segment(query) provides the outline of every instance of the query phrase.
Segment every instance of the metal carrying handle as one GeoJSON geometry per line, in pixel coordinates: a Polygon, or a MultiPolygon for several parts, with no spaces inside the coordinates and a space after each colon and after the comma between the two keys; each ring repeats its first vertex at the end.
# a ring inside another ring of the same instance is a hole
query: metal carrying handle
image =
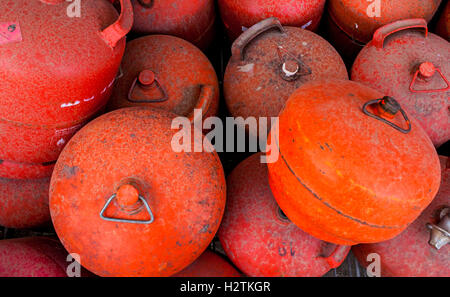
{"type": "Polygon", "coordinates": [[[150,103],[163,102],[168,100],[168,96],[167,92],[159,80],[153,72],[149,70],[143,70],[134,80],[131,86],[127,96],[127,100],[133,103],[150,103]],[[162,93],[162,97],[155,99],[150,99],[146,97],[140,98],[134,98],[133,93],[136,88],[142,88],[141,85],[142,83],[144,87],[150,87],[155,84],[162,93]]]}
{"type": "Polygon", "coordinates": [[[450,242],[450,207],[446,206],[440,211],[439,218],[440,219],[437,224],[427,223],[426,226],[430,231],[430,237],[429,244],[438,250],[450,242]]]}
{"type": "Polygon", "coordinates": [[[431,62],[425,62],[421,64],[420,64],[419,68],[415,73],[411,82],[409,88],[410,92],[419,93],[444,92],[450,90],[450,84],[449,82],[439,68],[435,67],[431,62]],[[419,75],[425,78],[430,78],[437,72],[438,72],[447,85],[447,87],[440,89],[420,90],[416,90],[414,89],[414,85],[419,75]]]}
{"type": "Polygon", "coordinates": [[[270,17],[254,25],[241,34],[235,41],[232,46],[231,53],[232,51],[232,58],[237,59],[244,60],[244,53],[245,49],[250,42],[258,36],[272,28],[278,28],[282,34],[286,32],[278,19],[274,17],[270,17]]]}
{"type": "Polygon", "coordinates": [[[345,259],[349,252],[351,248],[351,246],[341,245],[336,245],[335,249],[333,251],[328,257],[320,256],[318,257],[321,258],[325,260],[328,264],[331,270],[332,269],[339,267],[345,259]]]}
{"type": "Polygon", "coordinates": [[[425,38],[428,34],[428,29],[426,20],[422,19],[404,19],[406,20],[401,20],[393,22],[384,26],[383,26],[376,30],[373,36],[372,43],[378,48],[383,48],[384,42],[387,37],[392,34],[396,32],[413,28],[421,28],[425,29],[425,38]]]}
{"type": "MultiPolygon", "coordinates": [[[[133,8],[130,0],[120,0],[121,12],[117,21],[99,33],[103,39],[110,47],[114,48],[120,40],[126,36],[131,29],[133,24],[133,8]]],[[[110,2],[114,3],[114,0],[110,0],[110,2]]]]}
{"type": "MultiPolygon", "coordinates": [[[[202,85],[200,94],[199,99],[194,109],[201,109],[202,111],[202,118],[204,118],[208,112],[210,108],[212,102],[215,95],[215,90],[214,86],[210,85],[202,85]]],[[[194,110],[189,114],[188,118],[192,124],[195,120],[195,110],[194,110]]]]}
{"type": "Polygon", "coordinates": [[[409,133],[411,130],[411,123],[405,111],[403,110],[395,99],[391,97],[386,96],[382,98],[369,101],[364,104],[362,109],[364,113],[365,114],[371,117],[381,121],[385,123],[399,131],[405,134],[409,133]],[[398,108],[393,113],[394,116],[398,111],[400,111],[404,118],[409,128],[405,129],[404,129],[389,121],[383,118],[368,111],[367,108],[369,105],[376,104],[382,104],[388,100],[387,104],[388,103],[393,104],[398,108]]]}
{"type": "Polygon", "coordinates": [[[145,198],[140,195],[139,194],[139,199],[144,205],[146,209],[150,216],[150,220],[145,221],[139,220],[121,219],[108,217],[104,216],[104,213],[108,207],[111,202],[116,198],[117,194],[113,194],[108,200],[102,209],[100,213],[100,216],[103,220],[115,222],[131,223],[140,224],[151,224],[154,220],[154,216],[145,198]]]}

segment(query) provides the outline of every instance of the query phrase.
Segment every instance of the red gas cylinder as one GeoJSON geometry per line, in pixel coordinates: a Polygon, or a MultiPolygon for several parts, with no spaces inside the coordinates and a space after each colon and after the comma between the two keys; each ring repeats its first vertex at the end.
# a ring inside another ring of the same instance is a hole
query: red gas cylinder
{"type": "Polygon", "coordinates": [[[147,106],[164,109],[193,119],[194,115],[194,109],[203,109],[203,118],[216,115],[218,109],[220,92],[217,77],[215,71],[208,59],[200,50],[185,40],[176,37],[165,35],[152,35],[136,39],[128,43],[121,66],[123,74],[118,80],[108,105],[109,110],[126,107],[137,106],[147,106]]]}
{"type": "Polygon", "coordinates": [[[271,192],[268,181],[267,165],[260,162],[262,154],[258,153],[251,156],[238,165],[227,178],[227,203],[226,210],[222,224],[219,230],[219,238],[226,253],[236,266],[248,276],[259,277],[292,276],[296,277],[305,276],[321,276],[331,269],[339,266],[344,260],[350,250],[350,246],[341,246],[327,243],[315,238],[304,232],[292,223],[283,213],[278,206],[271,192]]]}
{"type": "MultiPolygon", "coordinates": [[[[43,175],[44,165],[55,161],[64,145],[79,128],[104,106],[111,93],[112,87],[125,47],[125,35],[131,29],[133,16],[130,0],[121,0],[122,11],[120,17],[109,0],[83,1],[79,17],[77,17],[77,9],[72,10],[64,0],[18,0],[0,2],[0,86],[0,159],[6,161],[0,164],[23,163],[39,176],[43,175]]],[[[14,167],[2,168],[0,172],[3,177],[18,177],[23,166],[18,165],[18,172],[14,172],[14,167]]]]}
{"type": "Polygon", "coordinates": [[[436,27],[436,33],[448,41],[450,41],[450,2],[447,2],[447,3],[444,10],[443,10],[436,27]]]}
{"type": "Polygon", "coordinates": [[[347,70],[341,58],[335,50],[326,40],[312,32],[294,27],[282,27],[279,20],[275,18],[268,18],[253,26],[245,32],[232,44],[232,56],[226,69],[224,80],[224,94],[228,108],[234,117],[276,117],[291,94],[298,88],[306,82],[323,78],[329,78],[348,79],[347,70]]]}
{"type": "Polygon", "coordinates": [[[214,38],[215,29],[214,25],[215,21],[215,6],[213,0],[132,0],[134,11],[134,20],[133,31],[140,34],[165,34],[177,36],[191,42],[202,49],[206,49],[210,44],[214,38]]]}
{"type": "Polygon", "coordinates": [[[426,277],[446,277],[450,276],[450,232],[450,160],[446,157],[440,157],[442,170],[442,180],[440,189],[436,197],[431,204],[420,216],[417,220],[413,223],[403,232],[392,240],[374,244],[355,245],[352,249],[355,255],[363,266],[366,266],[373,261],[367,262],[368,255],[375,253],[379,255],[381,276],[426,277]]]}
{"type": "Polygon", "coordinates": [[[409,114],[417,119],[429,136],[436,147],[450,140],[450,57],[450,44],[438,36],[427,32],[427,25],[424,19],[409,19],[395,22],[382,27],[375,32],[373,39],[359,54],[353,65],[351,74],[352,80],[360,82],[373,87],[387,95],[394,97],[409,114]]]}
{"type": "Polygon", "coordinates": [[[417,121],[406,113],[395,99],[359,83],[340,80],[309,82],[298,89],[289,99],[279,117],[279,132],[273,127],[269,139],[276,139],[273,149],[279,149],[279,157],[276,162],[268,164],[270,185],[277,202],[289,219],[306,232],[325,241],[349,245],[378,242],[393,238],[405,229],[431,202],[438,190],[440,182],[440,169],[438,156],[430,140],[417,121]]]}
{"type": "Polygon", "coordinates": [[[56,163],[50,186],[50,210],[55,229],[63,244],[69,252],[79,254],[83,260],[83,266],[100,276],[170,276],[182,270],[199,257],[212,240],[220,224],[225,204],[225,178],[219,158],[206,138],[204,140],[205,152],[175,152],[171,144],[176,133],[184,132],[171,129],[172,120],[176,115],[163,110],[135,107],[113,111],[92,121],[72,138],[56,163]]]}
{"type": "Polygon", "coordinates": [[[314,31],[317,29],[324,9],[325,0],[261,0],[257,1],[251,0],[218,0],[221,16],[229,37],[232,40],[236,39],[243,31],[257,23],[269,17],[277,17],[283,25],[303,28],[314,31]]]}
{"type": "Polygon", "coordinates": [[[34,179],[12,179],[0,178],[0,226],[19,229],[22,228],[31,228],[41,226],[50,221],[50,216],[48,198],[48,191],[50,178],[34,179]]]}
{"type": "Polygon", "coordinates": [[[331,0],[328,2],[327,17],[328,40],[335,46],[342,56],[352,61],[365,44],[370,41],[376,29],[397,20],[413,18],[422,18],[430,21],[440,5],[441,0],[378,0],[372,1],[350,0],[331,0]]]}
{"type": "Polygon", "coordinates": [[[196,261],[182,271],[172,276],[174,277],[241,277],[240,273],[230,264],[220,256],[213,252],[206,250],[196,261]]]}
{"type": "MultiPolygon", "coordinates": [[[[69,265],[73,262],[73,258],[68,258],[67,252],[57,239],[45,237],[29,237],[27,238],[20,238],[16,239],[0,240],[0,277],[68,277],[67,270],[70,269],[69,265]]],[[[80,267],[80,276],[92,276],[91,274],[80,267]]]]}

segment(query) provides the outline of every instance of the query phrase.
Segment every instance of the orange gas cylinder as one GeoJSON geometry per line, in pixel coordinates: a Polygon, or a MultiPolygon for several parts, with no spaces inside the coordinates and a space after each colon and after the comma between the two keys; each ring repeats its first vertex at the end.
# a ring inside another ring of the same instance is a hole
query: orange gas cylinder
{"type": "Polygon", "coordinates": [[[202,49],[206,49],[210,44],[214,38],[215,28],[215,9],[214,0],[132,0],[134,11],[134,20],[133,31],[139,34],[164,34],[173,35],[182,38],[191,42],[202,49]]]}
{"type": "Polygon", "coordinates": [[[257,1],[253,0],[219,0],[218,2],[223,23],[231,40],[235,39],[248,28],[261,21],[269,17],[277,17],[283,25],[303,28],[314,31],[318,28],[319,24],[324,8],[325,0],[261,0],[257,1]]]}
{"type": "Polygon", "coordinates": [[[353,246],[352,251],[363,266],[368,266],[373,260],[368,261],[367,257],[371,254],[378,254],[380,262],[380,272],[381,276],[400,277],[446,277],[450,276],[450,178],[450,159],[446,157],[440,156],[442,172],[442,177],[441,186],[437,195],[433,201],[414,223],[413,223],[403,232],[393,239],[384,242],[372,244],[364,244],[353,246]]]}
{"type": "Polygon", "coordinates": [[[225,177],[219,158],[206,138],[204,139],[205,151],[200,153],[194,152],[175,152],[171,144],[174,134],[182,132],[170,129],[174,114],[158,109],[135,107],[117,110],[102,116],[91,122],[72,138],[56,163],[50,185],[50,210],[55,229],[63,244],[69,252],[79,254],[84,267],[100,276],[170,276],[182,270],[200,256],[212,240],[220,224],[225,204],[225,177]]]}
{"type": "Polygon", "coordinates": [[[324,242],[309,235],[293,224],[283,213],[278,206],[271,192],[268,181],[267,165],[260,162],[262,154],[258,153],[251,156],[239,164],[227,178],[227,205],[223,221],[219,230],[219,238],[226,253],[236,266],[247,275],[255,277],[306,276],[321,276],[331,269],[339,266],[345,259],[350,250],[350,246],[336,245],[324,242]]]}
{"type": "Polygon", "coordinates": [[[210,250],[206,250],[197,260],[182,271],[172,276],[175,277],[241,277],[240,273],[230,264],[220,256],[210,250]]]}
{"type": "Polygon", "coordinates": [[[279,205],[289,219],[306,232],[325,241],[349,245],[378,242],[390,239],[402,232],[431,202],[438,190],[441,176],[438,156],[428,136],[415,119],[409,117],[394,98],[385,96],[380,92],[356,82],[337,80],[309,82],[293,93],[279,117],[279,134],[273,127],[270,138],[277,139],[273,149],[279,150],[279,157],[276,162],[268,164],[270,186],[279,205]]]}
{"type": "Polygon", "coordinates": [[[370,41],[375,30],[382,26],[397,20],[413,18],[422,18],[430,21],[440,5],[441,0],[380,0],[373,1],[351,0],[328,0],[327,17],[326,15],[329,41],[335,46],[342,56],[352,61],[365,44],[370,41]]]}
{"type": "Polygon", "coordinates": [[[224,80],[224,94],[227,106],[233,116],[246,118],[251,117],[276,117],[291,94],[299,87],[309,81],[327,78],[348,79],[348,74],[343,61],[334,48],[325,40],[315,33],[295,27],[282,27],[278,18],[268,18],[251,27],[234,42],[232,48],[232,56],[226,69],[224,80]]]}
{"type": "Polygon", "coordinates": [[[450,41],[450,2],[447,2],[446,6],[442,12],[436,27],[436,33],[448,41],[450,41]]]}
{"type": "Polygon", "coordinates": [[[19,229],[22,228],[31,228],[43,225],[51,220],[50,216],[48,198],[48,191],[50,178],[34,179],[12,179],[0,178],[0,226],[19,229]]]}
{"type": "Polygon", "coordinates": [[[351,79],[372,87],[390,96],[394,97],[409,114],[418,120],[436,147],[438,147],[450,139],[450,43],[436,35],[428,32],[426,20],[421,19],[408,19],[391,23],[380,28],[375,32],[373,38],[361,51],[354,62],[351,72],[351,79]]]}
{"type": "Polygon", "coordinates": [[[194,109],[203,109],[203,118],[216,115],[218,109],[219,101],[219,86],[215,71],[208,59],[200,50],[185,40],[176,37],[165,35],[151,35],[136,39],[128,43],[121,66],[123,74],[118,80],[108,106],[110,110],[124,107],[139,106],[147,106],[164,109],[193,119],[194,109]]]}

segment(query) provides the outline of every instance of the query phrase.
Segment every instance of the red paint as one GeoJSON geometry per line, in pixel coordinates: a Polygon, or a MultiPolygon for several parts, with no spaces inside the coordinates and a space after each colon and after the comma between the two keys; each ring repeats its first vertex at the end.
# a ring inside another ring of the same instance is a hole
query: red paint
{"type": "Polygon", "coordinates": [[[222,166],[216,152],[205,138],[205,144],[214,152],[190,153],[175,153],[171,145],[172,138],[177,131],[171,129],[172,120],[176,115],[160,109],[134,107],[120,109],[99,117],[80,130],[71,140],[56,163],[50,185],[50,210],[55,229],[63,244],[69,252],[79,254],[86,268],[100,276],[171,276],[191,264],[210,244],[220,224],[225,204],[225,180],[222,166]],[[139,194],[139,202],[128,206],[135,198],[122,196],[128,192],[123,185],[129,185],[135,188],[139,194]],[[153,222],[145,224],[111,221],[100,217],[101,212],[107,219],[150,221],[153,213],[153,222]]]}
{"type": "MultiPolygon", "coordinates": [[[[20,0],[16,1],[1,1],[0,6],[1,14],[0,23],[19,21],[22,41],[0,45],[0,128],[2,132],[0,136],[0,160],[37,165],[55,161],[64,145],[77,130],[103,107],[110,95],[112,86],[125,48],[125,35],[131,27],[132,17],[132,8],[129,0],[121,0],[122,12],[120,16],[109,1],[104,0],[94,1],[83,1],[81,17],[69,18],[66,13],[68,2],[48,4],[37,0],[20,0]]],[[[19,172],[11,174],[17,176],[19,172]]]]}
{"type": "Polygon", "coordinates": [[[182,271],[172,276],[175,277],[241,277],[240,273],[230,264],[224,259],[220,256],[213,252],[206,250],[201,256],[190,265],[182,271]]]}
{"type": "Polygon", "coordinates": [[[426,34],[427,28],[425,20],[413,19],[395,22],[380,28],[374,35],[374,39],[362,50],[353,64],[351,76],[352,80],[360,82],[375,88],[384,93],[397,99],[409,114],[417,119],[429,136],[436,147],[450,140],[449,110],[450,106],[450,44],[436,35],[431,33],[426,34]]]}
{"type": "Polygon", "coordinates": [[[280,149],[280,156],[276,162],[268,164],[270,186],[278,203],[288,217],[303,230],[320,239],[338,244],[372,243],[391,239],[407,228],[431,202],[438,190],[440,182],[440,171],[439,160],[434,147],[425,132],[413,117],[409,116],[412,131],[404,133],[389,125],[390,123],[406,130],[409,125],[399,110],[394,117],[387,117],[377,112],[376,105],[367,107],[368,112],[384,119],[387,123],[363,113],[363,106],[372,100],[382,98],[385,94],[356,82],[340,80],[328,80],[307,83],[292,94],[279,117],[279,133],[268,138],[278,137],[275,149],[280,149]]]}
{"type": "Polygon", "coordinates": [[[301,1],[295,0],[218,0],[222,20],[229,36],[231,40],[235,40],[246,29],[267,18],[272,17],[278,18],[282,24],[286,26],[301,27],[313,31],[317,30],[324,8],[325,0],[303,0],[301,1]]]}
{"type": "Polygon", "coordinates": [[[450,245],[445,246],[438,250],[429,245],[430,230],[426,226],[427,223],[436,223],[440,210],[444,207],[450,207],[450,164],[448,157],[441,157],[442,179],[439,191],[430,206],[403,232],[393,239],[381,243],[358,245],[352,248],[353,252],[363,266],[368,266],[367,256],[372,253],[376,253],[380,255],[381,265],[381,275],[393,277],[448,277],[450,274],[450,245]]]}
{"type": "Polygon", "coordinates": [[[262,277],[291,276],[295,277],[306,276],[321,276],[331,269],[339,266],[344,260],[350,250],[350,246],[338,246],[321,241],[307,234],[287,219],[282,217],[275,199],[272,194],[269,186],[267,168],[266,164],[261,164],[260,159],[263,154],[259,153],[253,155],[238,165],[227,178],[227,203],[226,210],[222,224],[219,230],[219,238],[227,255],[239,269],[249,276],[262,277]]]}
{"type": "Polygon", "coordinates": [[[184,39],[194,44],[202,49],[206,49],[211,43],[214,38],[215,30],[215,8],[213,0],[132,0],[134,11],[134,20],[133,31],[140,34],[164,34],[176,36],[184,39]]]}

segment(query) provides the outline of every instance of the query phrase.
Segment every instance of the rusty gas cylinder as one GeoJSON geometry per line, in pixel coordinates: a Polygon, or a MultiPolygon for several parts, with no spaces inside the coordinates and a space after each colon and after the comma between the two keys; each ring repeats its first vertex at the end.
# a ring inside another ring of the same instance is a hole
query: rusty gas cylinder
{"type": "Polygon", "coordinates": [[[351,249],[359,261],[364,266],[368,266],[372,261],[368,261],[368,255],[372,254],[377,254],[380,262],[380,272],[381,276],[426,277],[448,277],[450,273],[450,172],[450,159],[447,157],[440,156],[442,171],[442,177],[441,186],[436,197],[427,209],[403,232],[393,239],[380,243],[356,245],[351,249]]]}
{"type": "Polygon", "coordinates": [[[147,106],[164,109],[189,118],[193,121],[194,109],[202,109],[203,118],[216,115],[219,103],[219,86],[215,71],[208,59],[200,50],[185,40],[176,37],[165,35],[151,35],[136,39],[128,43],[121,66],[123,74],[118,80],[114,88],[113,94],[108,104],[110,110],[124,107],[139,106],[147,106]]]}
{"type": "Polygon", "coordinates": [[[194,44],[204,50],[209,46],[214,38],[215,28],[215,8],[213,0],[132,0],[134,11],[134,18],[133,31],[139,34],[164,34],[176,36],[184,39],[194,44]]]}
{"type": "Polygon", "coordinates": [[[41,177],[50,173],[46,165],[55,161],[64,145],[75,132],[104,106],[111,93],[112,87],[125,47],[124,37],[131,28],[133,18],[130,0],[120,0],[122,10],[120,17],[111,2],[106,0],[93,0],[83,1],[80,17],[69,17],[73,13],[65,0],[16,0],[18,1],[0,1],[0,95],[0,161],[0,173],[2,177],[41,177]],[[26,166],[32,172],[22,172],[26,166]],[[5,164],[9,164],[7,168],[2,168],[5,164]]]}
{"type": "Polygon", "coordinates": [[[279,19],[282,24],[288,26],[299,27],[310,30],[315,31],[318,27],[324,10],[325,0],[262,0],[258,1],[250,0],[218,0],[222,20],[228,34],[229,38],[233,41],[248,28],[269,17],[275,17],[279,19]]]}
{"type": "Polygon", "coordinates": [[[372,36],[377,29],[382,26],[397,20],[412,18],[423,18],[430,21],[440,5],[441,0],[390,0],[372,1],[350,0],[329,0],[326,16],[327,22],[326,27],[328,31],[328,39],[345,59],[352,61],[365,44],[371,40],[372,36]]]}
{"type": "Polygon", "coordinates": [[[48,192],[50,177],[38,179],[14,179],[0,178],[0,226],[19,229],[24,228],[32,228],[42,226],[51,221],[50,216],[48,198],[48,192]]]}
{"type": "Polygon", "coordinates": [[[438,156],[432,143],[417,121],[406,113],[395,99],[362,84],[350,81],[336,80],[309,82],[298,89],[289,99],[279,117],[279,133],[273,127],[269,139],[276,139],[273,149],[279,150],[279,157],[276,162],[268,164],[270,186],[279,205],[287,217],[306,232],[322,240],[338,244],[354,245],[360,243],[372,243],[390,239],[402,232],[431,202],[438,190],[440,182],[440,169],[438,156]]]}
{"type": "Polygon", "coordinates": [[[440,36],[448,41],[450,41],[450,2],[447,2],[446,6],[442,12],[438,22],[436,26],[436,34],[440,35],[440,36]]]}
{"type": "Polygon", "coordinates": [[[331,45],[324,39],[312,32],[294,27],[283,27],[277,18],[268,18],[253,26],[245,32],[232,44],[232,56],[226,69],[224,80],[224,94],[227,106],[233,116],[250,117],[276,117],[293,91],[308,81],[326,78],[348,79],[346,68],[341,58],[331,45]]]}
{"type": "Polygon", "coordinates": [[[438,147],[450,139],[450,45],[447,41],[432,33],[428,33],[426,21],[422,19],[409,19],[391,23],[380,28],[376,31],[372,40],[359,54],[353,65],[351,74],[352,80],[360,82],[373,87],[387,95],[394,97],[409,114],[417,119],[429,136],[436,147],[438,147]]]}
{"type": "MultiPolygon", "coordinates": [[[[204,152],[176,152],[171,143],[175,133],[183,132],[170,129],[175,114],[162,110],[145,107],[134,107],[113,111],[94,120],[79,131],[71,140],[63,151],[55,166],[50,185],[50,210],[55,229],[63,244],[69,252],[79,254],[83,260],[83,266],[99,276],[170,276],[185,268],[201,255],[213,238],[220,224],[225,204],[225,179],[220,160],[208,140],[204,138],[204,152]]],[[[188,131],[193,134],[198,132],[188,131]]]]}
{"type": "Polygon", "coordinates": [[[72,257],[68,258],[68,253],[56,238],[48,237],[29,237],[13,239],[0,240],[0,277],[66,277],[73,272],[81,274],[74,276],[80,276],[84,277],[93,275],[81,267],[72,270],[68,265],[77,264],[72,257]]]}
{"type": "Polygon", "coordinates": [[[229,263],[219,255],[207,249],[201,256],[190,265],[186,268],[177,274],[173,275],[173,277],[241,277],[240,273],[229,263]]]}
{"type": "Polygon", "coordinates": [[[219,239],[227,255],[238,268],[247,275],[252,277],[311,276],[321,276],[331,269],[339,266],[344,260],[350,250],[350,246],[336,245],[327,243],[313,237],[303,231],[291,222],[284,214],[278,206],[271,192],[268,181],[267,166],[261,163],[262,154],[258,153],[251,156],[239,164],[227,178],[227,205],[222,224],[219,230],[219,239]]]}

